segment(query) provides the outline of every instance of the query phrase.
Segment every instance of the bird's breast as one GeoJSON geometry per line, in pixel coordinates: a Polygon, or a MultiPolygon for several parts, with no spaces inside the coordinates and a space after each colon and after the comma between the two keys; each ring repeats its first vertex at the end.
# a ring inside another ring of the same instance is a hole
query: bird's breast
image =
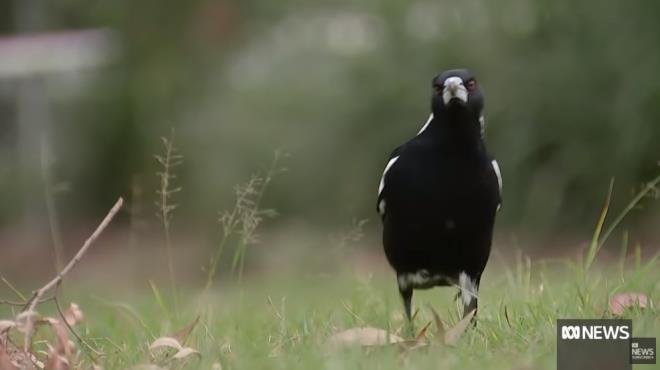
{"type": "Polygon", "coordinates": [[[490,208],[495,208],[497,204],[496,184],[491,179],[487,160],[476,161],[424,158],[415,159],[402,157],[397,165],[393,168],[388,178],[387,204],[390,212],[397,213],[401,216],[431,220],[438,222],[448,229],[454,228],[460,219],[485,212],[490,212],[490,208]]]}

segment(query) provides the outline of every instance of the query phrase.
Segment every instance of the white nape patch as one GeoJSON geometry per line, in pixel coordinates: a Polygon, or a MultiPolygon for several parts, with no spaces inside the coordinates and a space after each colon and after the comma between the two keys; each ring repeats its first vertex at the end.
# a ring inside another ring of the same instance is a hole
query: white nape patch
{"type": "Polygon", "coordinates": [[[384,185],[385,176],[387,172],[392,166],[398,160],[399,156],[396,156],[389,161],[385,168],[381,178],[378,191],[378,193],[379,197],[381,193],[384,188],[385,183],[384,185]]]}
{"type": "Polygon", "coordinates": [[[479,118],[480,128],[480,133],[482,138],[486,137],[485,136],[485,119],[483,115],[482,114],[479,118]]]}
{"type": "Polygon", "coordinates": [[[463,80],[459,77],[454,76],[446,79],[444,83],[443,98],[444,104],[447,105],[451,99],[456,98],[466,103],[468,99],[468,93],[467,88],[463,85],[463,80]]]}
{"type": "Polygon", "coordinates": [[[398,285],[403,289],[407,289],[410,285],[414,286],[423,285],[427,283],[432,280],[432,278],[428,270],[422,269],[414,273],[408,273],[402,274],[398,276],[398,285]]]}
{"type": "Polygon", "coordinates": [[[384,215],[385,211],[386,203],[384,199],[381,199],[378,205],[378,209],[379,213],[381,216],[384,215]]]}
{"type": "MultiPolygon", "coordinates": [[[[501,172],[498,164],[496,160],[493,159],[491,163],[495,173],[497,177],[500,195],[501,196],[503,184],[501,172]]],[[[498,212],[501,208],[501,204],[498,204],[497,209],[498,212]]]]}
{"type": "Polygon", "coordinates": [[[418,135],[419,135],[424,131],[425,131],[433,119],[433,115],[432,112],[426,122],[417,134],[418,135]]]}
{"type": "Polygon", "coordinates": [[[464,271],[459,274],[459,287],[461,291],[461,295],[464,305],[468,306],[472,300],[472,299],[477,298],[477,289],[476,282],[469,277],[464,271]]]}

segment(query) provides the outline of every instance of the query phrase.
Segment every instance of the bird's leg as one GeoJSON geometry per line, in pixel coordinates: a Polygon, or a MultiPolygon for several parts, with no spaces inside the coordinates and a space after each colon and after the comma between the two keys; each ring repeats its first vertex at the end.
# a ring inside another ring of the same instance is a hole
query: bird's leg
{"type": "Polygon", "coordinates": [[[475,297],[474,295],[470,301],[469,299],[469,303],[465,304],[465,301],[464,304],[463,317],[466,317],[470,312],[475,311],[475,317],[478,306],[478,300],[476,296],[476,290],[475,293],[475,297]]]}
{"type": "Polygon", "coordinates": [[[400,283],[399,287],[399,291],[403,301],[406,318],[407,328],[408,334],[414,337],[414,327],[412,322],[411,309],[411,305],[413,293],[413,289],[408,287],[403,287],[400,283]]]}
{"type": "Polygon", "coordinates": [[[478,299],[477,292],[478,294],[479,277],[475,279],[472,279],[464,272],[459,275],[459,281],[460,295],[462,299],[463,303],[463,318],[465,318],[468,314],[474,310],[476,317],[476,312],[478,305],[478,299]]]}

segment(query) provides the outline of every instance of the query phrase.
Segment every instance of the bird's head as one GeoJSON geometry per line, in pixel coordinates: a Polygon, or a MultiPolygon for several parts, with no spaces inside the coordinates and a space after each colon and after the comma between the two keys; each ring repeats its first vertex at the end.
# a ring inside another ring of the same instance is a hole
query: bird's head
{"type": "Polygon", "coordinates": [[[453,113],[466,114],[471,118],[478,120],[483,110],[484,101],[482,93],[475,77],[468,69],[455,69],[445,71],[433,78],[432,83],[433,88],[432,103],[432,109],[434,116],[438,117],[453,113]]]}

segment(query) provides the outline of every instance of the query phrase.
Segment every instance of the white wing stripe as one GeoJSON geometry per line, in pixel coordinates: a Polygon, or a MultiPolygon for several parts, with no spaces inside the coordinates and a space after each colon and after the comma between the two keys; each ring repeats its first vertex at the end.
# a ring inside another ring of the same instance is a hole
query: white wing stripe
{"type": "Polygon", "coordinates": [[[428,126],[432,120],[433,119],[433,115],[432,112],[424,125],[420,130],[417,135],[420,135],[428,126]]]}
{"type": "Polygon", "coordinates": [[[492,162],[491,163],[497,177],[499,188],[500,194],[502,191],[502,178],[499,166],[496,160],[492,160],[492,162]]]}
{"type": "Polygon", "coordinates": [[[400,157],[398,156],[391,158],[390,160],[386,166],[384,170],[383,174],[381,178],[379,186],[378,195],[380,196],[381,193],[384,187],[384,184],[385,176],[387,172],[398,159],[400,157]]]}

